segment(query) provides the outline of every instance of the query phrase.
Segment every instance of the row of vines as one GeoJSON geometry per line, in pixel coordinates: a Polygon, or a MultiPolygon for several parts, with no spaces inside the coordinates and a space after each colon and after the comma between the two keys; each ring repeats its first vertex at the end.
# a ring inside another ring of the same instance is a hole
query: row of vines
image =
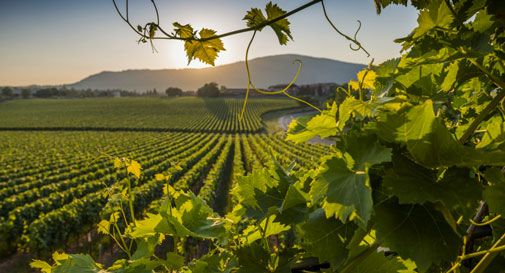
{"type": "Polygon", "coordinates": [[[259,155],[264,156],[274,150],[306,150],[307,154],[277,154],[277,159],[285,164],[297,161],[297,168],[314,164],[309,154],[315,155],[325,151],[322,147],[315,145],[297,145],[293,147],[276,136],[193,133],[87,133],[80,132],[66,133],[42,133],[2,132],[2,138],[6,141],[1,144],[3,152],[0,197],[0,236],[5,243],[1,249],[4,254],[20,249],[35,251],[49,250],[59,246],[63,246],[72,238],[76,238],[94,226],[100,218],[100,212],[117,185],[123,184],[129,179],[126,173],[117,172],[111,159],[118,156],[133,158],[142,166],[142,177],[133,184],[136,210],[142,211],[149,207],[150,203],[161,197],[163,184],[156,176],[162,175],[164,181],[179,189],[190,189],[197,193],[209,204],[223,212],[227,206],[227,196],[232,178],[245,173],[245,166],[266,164],[274,159],[256,161],[259,155]],[[27,141],[33,141],[28,145],[38,145],[37,153],[26,153],[24,149],[27,141]],[[243,146],[254,146],[248,155],[243,154],[243,146]],[[219,201],[216,195],[221,195],[219,201]]]}

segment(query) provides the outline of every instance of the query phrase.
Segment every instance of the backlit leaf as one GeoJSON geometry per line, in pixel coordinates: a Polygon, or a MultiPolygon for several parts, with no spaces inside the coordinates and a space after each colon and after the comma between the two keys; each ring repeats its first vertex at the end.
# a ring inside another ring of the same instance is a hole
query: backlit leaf
{"type": "Polygon", "coordinates": [[[141,175],[141,171],[142,167],[141,166],[137,161],[133,160],[131,160],[127,165],[127,169],[128,173],[132,174],[138,179],[139,179],[141,175]]]}

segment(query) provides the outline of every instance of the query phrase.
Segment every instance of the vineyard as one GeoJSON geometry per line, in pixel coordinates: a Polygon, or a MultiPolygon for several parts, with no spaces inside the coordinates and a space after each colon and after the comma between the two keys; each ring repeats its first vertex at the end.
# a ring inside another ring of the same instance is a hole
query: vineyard
{"type": "MultiPolygon", "coordinates": [[[[30,267],[43,273],[294,273],[315,272],[360,273],[505,273],[505,2],[501,0],[373,0],[377,15],[392,5],[410,6],[417,11],[417,23],[408,35],[395,40],[401,47],[400,55],[377,64],[372,53],[359,39],[363,23],[359,20],[355,32],[341,32],[324,0],[306,0],[287,12],[274,2],[249,9],[242,18],[246,27],[223,33],[186,22],[165,25],[165,16],[155,0],[146,4],[152,9],[153,19],[138,23],[130,13],[139,8],[126,1],[111,0],[118,17],[135,35],[155,52],[155,42],[170,40],[182,43],[189,64],[194,59],[213,66],[229,36],[251,33],[245,52],[246,94],[243,100],[190,98],[135,98],[67,100],[11,100],[0,104],[0,256],[14,257],[30,252],[30,267]],[[277,90],[260,90],[253,80],[249,58],[257,34],[268,29],[281,46],[293,40],[290,16],[318,5],[322,8],[320,15],[353,52],[366,55],[369,64],[322,101],[290,91],[302,72],[303,61],[293,60],[298,69],[290,82],[277,90]],[[269,134],[267,117],[301,109],[312,108],[291,121],[285,132],[269,134]],[[251,91],[265,95],[285,95],[287,99],[250,99],[251,91]],[[330,141],[333,145],[307,144],[319,139],[330,141]]],[[[16,266],[6,267],[0,262],[0,271],[9,271],[16,266]]],[[[192,13],[197,5],[188,5],[188,13],[192,13]]]]}
{"type": "Polygon", "coordinates": [[[144,98],[83,99],[37,100],[20,100],[3,103],[0,109],[0,129],[27,130],[100,130],[115,131],[119,130],[142,131],[175,131],[192,132],[196,131],[213,132],[244,132],[257,132],[262,130],[261,115],[272,110],[297,107],[297,102],[284,99],[252,99],[248,102],[249,107],[244,116],[242,122],[237,119],[242,108],[243,100],[233,99],[184,97],[168,99],[144,98]]]}
{"type": "MultiPolygon", "coordinates": [[[[239,100],[212,101],[212,108],[221,111],[223,119],[216,115],[209,123],[200,120],[202,108],[180,113],[184,120],[173,121],[169,124],[189,125],[185,129],[195,128],[193,132],[84,132],[4,131],[0,132],[0,219],[1,254],[5,255],[24,250],[41,252],[53,250],[66,245],[70,240],[95,229],[112,188],[128,179],[127,174],[118,172],[113,163],[113,158],[133,158],[142,166],[142,176],[134,185],[136,213],[141,213],[163,195],[162,187],[166,182],[155,178],[162,173],[176,189],[191,190],[218,211],[224,214],[229,210],[228,193],[238,177],[267,166],[272,166],[277,162],[286,167],[293,163],[296,170],[314,167],[321,155],[329,153],[329,148],[316,145],[288,143],[279,136],[263,134],[242,134],[241,130],[256,131],[261,127],[260,114],[266,110],[294,105],[284,100],[266,100],[264,107],[249,106],[247,118],[242,122],[234,120],[239,100]],[[199,132],[209,130],[228,130],[238,131],[230,134],[199,132]]],[[[63,126],[74,119],[62,109],[51,113],[63,126]]],[[[203,107],[197,99],[180,99],[186,106],[203,107]]],[[[151,117],[146,113],[137,117],[134,112],[124,119],[136,118],[147,121],[151,117]]],[[[151,109],[142,98],[134,110],[151,109]]],[[[90,109],[97,105],[108,105],[111,101],[91,101],[90,109]]],[[[135,99],[125,101],[125,108],[131,110],[135,104],[135,99]]],[[[87,117],[99,114],[90,113],[84,115],[77,124],[83,124],[87,117]]],[[[102,114],[102,125],[112,122],[107,115],[102,114]]],[[[48,104],[52,108],[51,101],[34,101],[37,106],[48,104]]],[[[88,101],[76,101],[76,105],[85,106],[88,101]]],[[[183,112],[182,108],[173,110],[183,112]]],[[[103,109],[97,109],[101,115],[103,109]]],[[[12,122],[7,119],[3,123],[12,122]]]]}

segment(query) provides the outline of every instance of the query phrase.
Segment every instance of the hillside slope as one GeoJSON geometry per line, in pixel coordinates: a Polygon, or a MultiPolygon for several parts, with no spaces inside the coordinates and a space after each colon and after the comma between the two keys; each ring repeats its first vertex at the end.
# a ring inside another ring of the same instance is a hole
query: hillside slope
{"type": "MultiPolygon", "coordinates": [[[[88,77],[70,86],[77,89],[118,89],[143,91],[152,89],[163,90],[170,86],[179,87],[185,90],[195,90],[207,82],[213,81],[231,88],[242,88],[246,86],[247,80],[244,62],[238,62],[219,66],[199,69],[175,69],[153,70],[130,70],[118,72],[102,72],[88,77]]],[[[296,84],[327,83],[343,83],[355,77],[356,72],[363,68],[363,64],[348,63],[330,59],[317,58],[299,55],[287,54],[257,58],[250,60],[250,65],[254,82],[257,86],[266,87],[275,84],[288,83],[296,73],[297,65],[292,62],[297,59],[303,61],[303,70],[296,84]]]]}

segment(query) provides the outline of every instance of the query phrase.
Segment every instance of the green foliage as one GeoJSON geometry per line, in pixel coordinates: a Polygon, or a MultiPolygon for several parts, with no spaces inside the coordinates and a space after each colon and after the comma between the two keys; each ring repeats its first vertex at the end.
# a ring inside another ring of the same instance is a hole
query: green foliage
{"type": "MultiPolygon", "coordinates": [[[[268,21],[271,21],[286,14],[286,11],[282,10],[278,5],[270,2],[266,5],[265,12],[266,10],[266,17],[261,10],[257,8],[253,8],[249,11],[247,13],[243,20],[247,21],[247,26],[250,27],[255,28],[259,31],[261,31],[268,21]]],[[[281,45],[286,45],[289,39],[293,39],[290,28],[290,23],[287,18],[283,18],[273,23],[267,25],[272,28],[276,35],[281,45]]]]}
{"type": "Polygon", "coordinates": [[[183,95],[183,93],[182,89],[175,87],[170,87],[166,89],[165,94],[170,97],[181,96],[183,95]]]}
{"type": "MultiPolygon", "coordinates": [[[[45,100],[14,100],[3,102],[0,108],[0,129],[10,128],[27,130],[32,129],[42,130],[50,128],[56,130],[87,130],[128,131],[146,131],[163,132],[167,131],[202,132],[222,132],[233,133],[260,132],[263,127],[261,115],[269,111],[298,107],[297,103],[286,99],[254,98],[248,101],[249,110],[245,112],[244,117],[240,120],[238,116],[241,110],[242,100],[225,98],[207,98],[182,97],[169,99],[149,98],[113,98],[45,100]]],[[[217,93],[212,87],[212,92],[217,93]]]]}
{"type": "Polygon", "coordinates": [[[112,231],[113,224],[122,222],[119,211],[103,207],[108,198],[110,204],[120,204],[125,192],[128,178],[137,180],[140,176],[139,183],[132,183],[134,195],[134,209],[140,211],[147,208],[154,200],[161,197],[168,181],[180,189],[199,189],[198,196],[220,213],[224,213],[229,186],[224,183],[231,176],[244,175],[238,168],[232,170],[229,166],[255,162],[256,154],[275,148],[285,152],[279,159],[287,167],[294,159],[300,163],[297,167],[314,165],[311,156],[327,152],[321,146],[309,145],[291,145],[273,136],[266,136],[264,143],[262,137],[254,135],[234,139],[229,135],[197,133],[85,132],[2,132],[0,146],[2,161],[6,163],[0,171],[0,236],[6,243],[0,249],[0,253],[10,253],[19,248],[41,251],[46,251],[65,244],[73,236],[89,230],[89,226],[98,223],[99,232],[106,235],[112,231]],[[241,146],[261,141],[267,146],[255,146],[255,152],[231,159],[231,151],[240,150],[241,146]],[[124,156],[137,159],[129,161],[121,157],[111,162],[108,156],[124,156]],[[298,151],[294,155],[289,151],[298,151]],[[30,154],[24,151],[29,148],[30,154]],[[100,222],[100,213],[103,218],[100,222]],[[63,231],[61,225],[66,227],[63,231]]]}
{"type": "Polygon", "coordinates": [[[218,97],[220,94],[220,90],[217,83],[213,82],[209,83],[207,83],[203,86],[197,90],[197,95],[200,97],[218,97]]]}
{"type": "Polygon", "coordinates": [[[216,31],[210,29],[204,28],[199,31],[198,36],[189,23],[186,25],[182,25],[176,22],[174,23],[175,31],[176,35],[181,38],[186,40],[184,44],[184,48],[186,52],[188,59],[188,64],[195,59],[199,59],[201,62],[209,64],[214,66],[214,63],[220,51],[224,51],[225,49],[222,41],[218,38],[208,39],[216,36],[216,31]]]}

